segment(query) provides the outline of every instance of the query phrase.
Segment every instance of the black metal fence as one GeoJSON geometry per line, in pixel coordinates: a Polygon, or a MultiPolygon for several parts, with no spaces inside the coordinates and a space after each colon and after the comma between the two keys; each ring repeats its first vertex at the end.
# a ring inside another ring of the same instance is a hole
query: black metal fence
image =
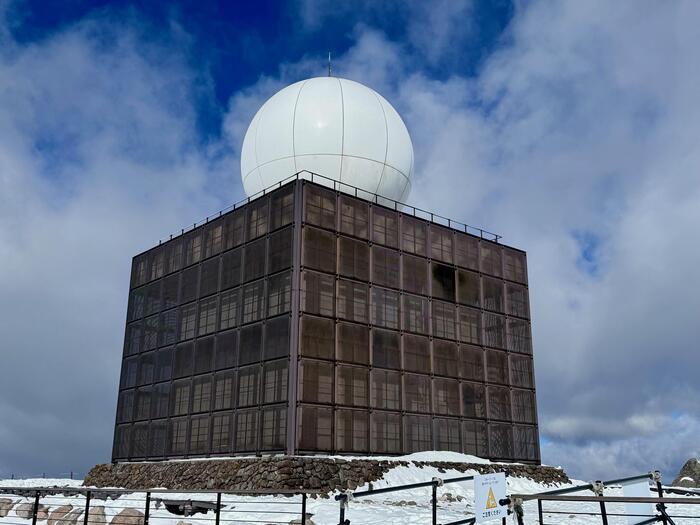
{"type": "Polygon", "coordinates": [[[197,523],[208,522],[217,525],[224,523],[241,523],[288,524],[293,521],[303,525],[310,516],[307,512],[307,498],[318,491],[275,490],[271,491],[239,491],[231,492],[208,490],[184,491],[161,489],[130,490],[122,489],[23,487],[0,487],[0,498],[8,496],[19,496],[19,500],[13,502],[14,516],[0,519],[1,525],[26,525],[29,519],[33,525],[40,521],[61,525],[155,525],[181,516],[186,517],[195,516],[197,523]]]}

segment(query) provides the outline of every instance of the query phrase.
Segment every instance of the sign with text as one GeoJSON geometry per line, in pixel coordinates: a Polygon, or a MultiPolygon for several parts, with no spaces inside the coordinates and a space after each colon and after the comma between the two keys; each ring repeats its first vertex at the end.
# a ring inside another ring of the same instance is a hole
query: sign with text
{"type": "MultiPolygon", "coordinates": [[[[656,515],[654,507],[651,503],[625,503],[628,525],[634,525],[643,522],[656,515]]],[[[647,479],[635,483],[623,485],[622,489],[624,497],[643,497],[647,498],[651,496],[648,479],[647,479]]]]}
{"type": "Polygon", "coordinates": [[[505,473],[491,473],[493,474],[475,475],[474,480],[475,504],[475,510],[476,522],[480,523],[502,518],[507,517],[507,507],[500,504],[499,502],[506,498],[506,490],[507,490],[505,473]]]}

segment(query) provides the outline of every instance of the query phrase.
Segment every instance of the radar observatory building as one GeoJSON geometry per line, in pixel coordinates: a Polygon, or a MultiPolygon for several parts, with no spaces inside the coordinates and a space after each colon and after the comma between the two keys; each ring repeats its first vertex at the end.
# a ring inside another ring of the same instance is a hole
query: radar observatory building
{"type": "Polygon", "coordinates": [[[500,237],[407,205],[415,165],[411,138],[399,114],[382,96],[358,82],[325,76],[292,84],[275,94],[257,111],[246,133],[241,152],[241,175],[248,200],[133,258],[113,455],[114,462],[277,453],[385,455],[431,450],[458,451],[491,459],[536,463],[540,461],[533,371],[526,256],[523,251],[500,243],[500,237]]]}

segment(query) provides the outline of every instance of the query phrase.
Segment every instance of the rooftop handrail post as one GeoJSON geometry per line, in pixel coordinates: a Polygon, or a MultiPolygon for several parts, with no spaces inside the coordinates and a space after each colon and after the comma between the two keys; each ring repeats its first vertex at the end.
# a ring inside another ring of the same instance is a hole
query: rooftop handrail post
{"type": "Polygon", "coordinates": [[[36,525],[37,521],[39,505],[40,493],[38,490],[35,493],[35,498],[33,507],[32,520],[32,525],[36,525]]]}
{"type": "MultiPolygon", "coordinates": [[[[302,492],[301,511],[301,525],[306,525],[306,510],[307,496],[305,492],[303,494],[302,492]]],[[[219,525],[218,521],[215,525],[219,525]]]]}
{"type": "Polygon", "coordinates": [[[539,497],[537,500],[538,508],[538,513],[539,525],[544,525],[543,510],[542,505],[542,501],[539,497]]]}
{"type": "Polygon", "coordinates": [[[85,495],[86,495],[86,500],[85,507],[83,524],[88,525],[89,521],[89,513],[91,498],[91,492],[92,491],[88,490],[85,495]]]}
{"type": "Polygon", "coordinates": [[[148,525],[149,523],[149,514],[150,504],[151,494],[150,492],[146,492],[146,496],[144,514],[143,525],[148,525]]]}
{"type": "Polygon", "coordinates": [[[441,478],[433,477],[432,480],[432,525],[437,525],[437,490],[438,486],[443,486],[444,482],[441,478]]]}
{"type": "Polygon", "coordinates": [[[345,505],[347,497],[344,493],[339,499],[339,525],[343,525],[345,520],[345,505]]]}
{"type": "Polygon", "coordinates": [[[215,525],[220,525],[220,520],[221,502],[222,496],[221,492],[217,492],[216,506],[215,513],[215,525]]]}

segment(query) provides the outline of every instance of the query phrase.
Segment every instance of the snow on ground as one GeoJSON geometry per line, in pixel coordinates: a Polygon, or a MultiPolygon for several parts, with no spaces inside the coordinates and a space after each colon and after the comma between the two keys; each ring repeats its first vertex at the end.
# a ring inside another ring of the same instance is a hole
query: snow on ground
{"type": "MultiPolygon", "coordinates": [[[[431,487],[426,487],[353,499],[348,506],[345,517],[354,525],[414,525],[431,523],[431,487]]],[[[301,511],[300,497],[266,496],[252,497],[232,495],[222,495],[221,524],[236,523],[286,524],[295,519],[299,519],[301,511]]],[[[467,481],[442,486],[438,490],[438,522],[444,524],[473,516],[473,482],[467,481]]],[[[600,524],[599,505],[594,503],[544,502],[545,525],[587,525],[600,524]]],[[[181,521],[194,525],[213,525],[213,513],[199,514],[185,518],[169,513],[159,499],[215,501],[217,495],[209,493],[154,494],[151,501],[150,525],[176,525],[181,521]]],[[[441,473],[434,467],[419,467],[412,464],[394,468],[385,475],[383,479],[373,483],[374,488],[429,481],[434,477],[445,479],[466,475],[453,469],[441,473]]],[[[330,498],[308,498],[307,509],[316,525],[333,525],[339,522],[339,506],[331,493],[330,498]]],[[[144,509],[145,493],[128,493],[114,499],[92,499],[91,508],[104,505],[107,524],[124,508],[144,509]]],[[[57,479],[33,479],[29,480],[0,480],[0,497],[28,503],[33,499],[3,494],[2,487],[79,486],[81,481],[57,479]]],[[[487,460],[459,454],[441,452],[412,454],[399,459],[410,461],[465,461],[483,463],[487,460]]],[[[528,479],[510,477],[508,481],[509,494],[528,494],[565,487],[545,486],[528,479]]],[[[670,514],[689,516],[675,520],[677,525],[700,524],[700,505],[673,505],[670,514]]],[[[55,495],[40,500],[52,510],[61,505],[71,504],[76,508],[84,508],[86,499],[82,496],[55,495]]],[[[31,520],[18,517],[15,506],[6,517],[0,519],[0,525],[31,525],[31,520]]],[[[524,521],[526,525],[539,525],[536,502],[526,502],[524,521]]],[[[608,504],[609,514],[624,514],[624,506],[620,504],[608,504]]],[[[627,525],[627,517],[610,516],[609,525],[627,525]]],[[[623,495],[620,486],[606,489],[606,495],[623,495]]],[[[585,484],[581,481],[574,481],[571,486],[585,484]]],[[[592,495],[587,490],[580,495],[592,495]]],[[[76,525],[83,524],[81,516],[76,525]]],[[[367,489],[366,485],[356,490],[367,489]]]]}

